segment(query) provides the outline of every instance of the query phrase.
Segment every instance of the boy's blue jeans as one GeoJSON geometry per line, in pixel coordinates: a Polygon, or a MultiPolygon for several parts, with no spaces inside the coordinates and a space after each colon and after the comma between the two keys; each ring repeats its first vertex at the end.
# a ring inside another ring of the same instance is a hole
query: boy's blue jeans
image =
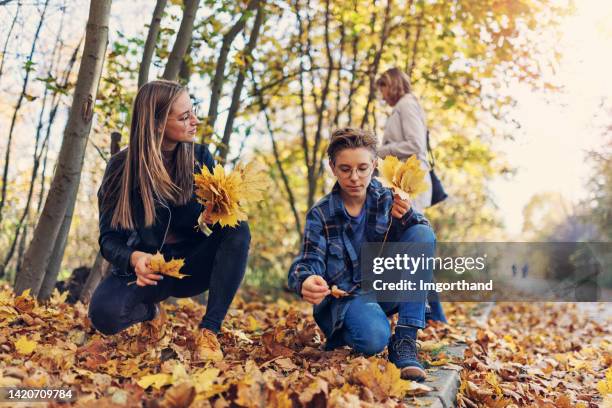
{"type": "MultiPolygon", "coordinates": [[[[377,302],[372,296],[362,295],[351,300],[345,313],[341,335],[342,341],[358,352],[368,355],[379,353],[387,346],[391,333],[390,325],[387,316],[398,313],[398,325],[425,328],[425,315],[426,301],[404,302],[377,302]]],[[[435,243],[435,235],[429,226],[419,224],[408,228],[401,237],[401,242],[435,243]]],[[[431,302],[432,319],[446,321],[440,302],[436,298],[431,302]]],[[[432,271],[423,271],[422,276],[426,279],[432,280],[432,271]]],[[[435,245],[427,246],[432,252],[423,254],[427,256],[434,256],[435,245]]],[[[344,344],[327,344],[328,349],[338,347],[344,344]]]]}

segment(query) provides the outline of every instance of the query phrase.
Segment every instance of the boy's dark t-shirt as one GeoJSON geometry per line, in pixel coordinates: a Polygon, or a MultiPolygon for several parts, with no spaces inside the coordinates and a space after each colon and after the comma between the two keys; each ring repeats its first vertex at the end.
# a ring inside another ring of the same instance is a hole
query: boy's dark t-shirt
{"type": "MultiPolygon", "coordinates": [[[[360,212],[356,217],[352,216],[347,212],[345,207],[345,213],[349,221],[350,227],[352,234],[349,234],[350,241],[356,253],[358,258],[360,258],[361,248],[362,244],[366,241],[365,233],[366,221],[366,206],[365,203],[360,212]]],[[[353,271],[354,274],[357,271],[353,271]]]]}

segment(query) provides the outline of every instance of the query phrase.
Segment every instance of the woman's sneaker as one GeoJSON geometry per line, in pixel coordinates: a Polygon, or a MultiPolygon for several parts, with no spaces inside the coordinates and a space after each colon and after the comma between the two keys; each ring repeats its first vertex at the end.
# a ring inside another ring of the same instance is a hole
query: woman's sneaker
{"type": "Polygon", "coordinates": [[[157,303],[153,305],[155,307],[154,316],[152,320],[146,321],[142,323],[140,335],[144,337],[148,337],[155,341],[159,341],[165,336],[166,330],[167,315],[161,304],[157,303]]]}
{"type": "Polygon", "coordinates": [[[426,378],[426,373],[422,365],[418,362],[417,355],[417,347],[416,340],[409,337],[398,337],[397,335],[393,335],[390,340],[388,348],[389,356],[389,360],[397,366],[401,371],[401,378],[416,381],[422,381],[426,378]]]}
{"type": "Polygon", "coordinates": [[[199,330],[196,339],[196,348],[195,352],[197,361],[219,361],[223,359],[223,355],[220,344],[215,333],[210,330],[204,328],[199,330]]]}

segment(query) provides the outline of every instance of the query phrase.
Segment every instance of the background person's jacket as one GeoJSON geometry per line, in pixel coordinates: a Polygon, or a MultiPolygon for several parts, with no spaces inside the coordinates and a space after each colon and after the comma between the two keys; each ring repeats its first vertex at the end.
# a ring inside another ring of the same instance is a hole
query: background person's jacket
{"type": "Polygon", "coordinates": [[[377,147],[377,153],[379,157],[384,158],[390,155],[395,156],[401,160],[405,160],[412,155],[415,155],[423,165],[423,168],[429,170],[429,165],[427,159],[427,131],[426,114],[417,99],[413,94],[409,93],[402,96],[393,108],[392,112],[386,122],[381,146],[377,147]]]}
{"type": "MultiPolygon", "coordinates": [[[[152,226],[146,227],[144,221],[144,211],[141,198],[137,191],[133,191],[131,199],[134,222],[137,227],[133,230],[110,227],[115,205],[105,206],[103,200],[109,177],[121,166],[122,167],[127,157],[127,148],[110,157],[98,194],[99,222],[99,243],[101,254],[111,265],[111,273],[120,276],[130,276],[135,274],[130,263],[130,256],[135,250],[152,253],[160,250],[163,244],[171,221],[173,230],[179,232],[182,236],[204,238],[203,234],[196,229],[198,218],[203,208],[196,200],[195,189],[191,199],[184,206],[175,206],[168,203],[156,202],[155,221],[152,226]]],[[[199,172],[204,164],[212,173],[214,165],[214,161],[206,146],[194,143],[194,173],[199,172]]],[[[120,177],[115,181],[120,183],[120,177]]]]}

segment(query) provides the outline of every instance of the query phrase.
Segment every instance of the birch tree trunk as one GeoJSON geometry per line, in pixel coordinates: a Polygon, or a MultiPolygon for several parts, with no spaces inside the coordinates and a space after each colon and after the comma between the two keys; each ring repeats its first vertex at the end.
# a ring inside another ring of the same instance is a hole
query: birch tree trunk
{"type": "Polygon", "coordinates": [[[108,40],[108,28],[111,0],[91,0],[83,54],[71,107],[58,159],[58,163],[44,207],[33,235],[33,238],[26,252],[23,265],[17,276],[15,284],[15,293],[21,293],[30,287],[32,296],[38,296],[58,236],[68,210],[74,205],[80,179],[88,137],[91,128],[95,101],[108,40]]]}

